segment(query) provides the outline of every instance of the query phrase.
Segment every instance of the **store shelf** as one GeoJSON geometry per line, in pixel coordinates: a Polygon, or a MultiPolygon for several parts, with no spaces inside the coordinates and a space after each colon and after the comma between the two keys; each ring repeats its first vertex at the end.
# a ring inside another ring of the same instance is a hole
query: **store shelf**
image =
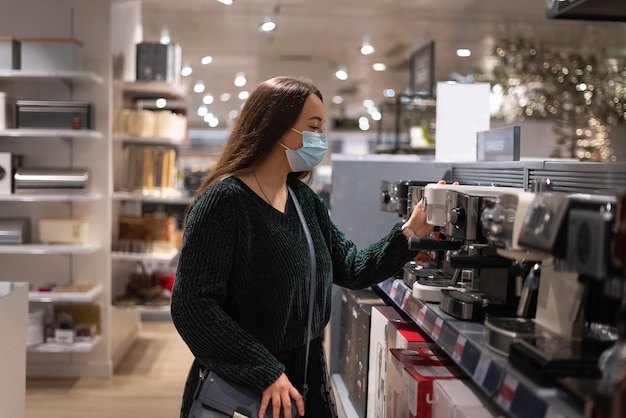
{"type": "Polygon", "coordinates": [[[80,245],[46,244],[31,244],[9,245],[0,245],[0,254],[79,254],[89,254],[95,252],[101,248],[101,244],[96,242],[92,243],[88,243],[80,245]]]}
{"type": "Polygon", "coordinates": [[[165,192],[158,195],[148,195],[138,192],[124,192],[118,191],[113,193],[113,200],[126,201],[137,201],[149,203],[181,204],[189,204],[192,202],[193,198],[185,194],[177,193],[171,193],[165,192]]]}
{"type": "Polygon", "coordinates": [[[91,139],[100,139],[104,136],[101,132],[87,129],[57,129],[35,128],[18,128],[16,129],[10,129],[0,130],[0,137],[23,138],[68,138],[91,139]]]}
{"type": "Polygon", "coordinates": [[[72,83],[88,83],[99,84],[103,83],[103,78],[94,73],[82,71],[72,71],[68,70],[60,71],[39,71],[17,70],[0,70],[0,79],[23,80],[29,81],[44,80],[60,80],[72,83]]]}
{"type": "Polygon", "coordinates": [[[44,343],[26,348],[28,352],[47,353],[80,353],[91,352],[100,341],[102,337],[97,336],[89,341],[77,342],[71,344],[61,343],[44,343]]]}
{"type": "Polygon", "coordinates": [[[102,194],[98,192],[93,193],[70,193],[72,194],[62,193],[36,194],[22,194],[0,195],[0,201],[11,202],[72,202],[95,201],[102,200],[102,194]]]}
{"type": "Polygon", "coordinates": [[[125,95],[133,96],[137,98],[158,97],[181,99],[186,99],[186,94],[182,87],[163,82],[152,81],[146,82],[139,81],[133,82],[128,82],[116,80],[114,82],[114,86],[121,89],[125,95]]]}
{"type": "Polygon", "coordinates": [[[555,388],[542,387],[538,385],[508,363],[507,358],[490,350],[485,344],[485,326],[481,323],[458,320],[441,311],[438,304],[423,302],[410,296],[410,289],[399,279],[390,278],[377,286],[387,296],[401,309],[445,351],[457,365],[461,367],[476,384],[480,390],[510,416],[515,418],[532,417],[543,418],[566,417],[571,418],[582,417],[582,413],[567,395],[555,388]]]}
{"type": "Polygon", "coordinates": [[[90,290],[83,292],[57,292],[59,291],[41,292],[33,291],[29,292],[29,302],[45,302],[54,303],[63,302],[86,303],[93,302],[102,292],[102,287],[100,284],[96,284],[90,290]]]}
{"type": "Polygon", "coordinates": [[[113,140],[116,141],[127,143],[152,144],[150,145],[170,145],[177,146],[183,143],[183,139],[179,138],[159,137],[145,137],[133,135],[125,134],[113,134],[113,140]]]}
{"type": "Polygon", "coordinates": [[[160,261],[169,262],[173,260],[178,254],[178,249],[173,249],[168,252],[135,253],[131,252],[122,252],[116,251],[112,252],[112,259],[120,261],[160,261]]]}

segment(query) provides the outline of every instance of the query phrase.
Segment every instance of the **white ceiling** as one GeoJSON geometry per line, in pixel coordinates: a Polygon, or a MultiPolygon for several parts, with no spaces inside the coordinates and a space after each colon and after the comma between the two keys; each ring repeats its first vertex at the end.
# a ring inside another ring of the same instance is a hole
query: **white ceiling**
{"type": "MultiPolygon", "coordinates": [[[[236,97],[240,89],[232,85],[236,72],[244,72],[249,82],[244,89],[251,90],[264,79],[274,75],[302,70],[319,85],[325,98],[329,118],[342,116],[354,118],[366,114],[362,101],[369,98],[378,103],[383,100],[382,90],[389,87],[401,92],[409,86],[408,58],[411,53],[431,40],[435,41],[435,68],[437,81],[450,80],[453,72],[465,75],[472,72],[488,74],[495,62],[493,55],[494,46],[503,38],[524,38],[560,50],[601,51],[605,56],[626,57],[626,23],[546,19],[546,0],[235,0],[229,7],[214,0],[143,0],[142,13],[143,40],[158,41],[163,28],[168,28],[172,42],[182,45],[183,61],[192,65],[193,74],[185,80],[185,85],[201,79],[217,101],[208,108],[220,118],[222,128],[227,127],[227,112],[242,105],[236,97]],[[270,16],[277,22],[277,29],[270,33],[261,33],[257,26],[270,16]],[[371,56],[362,56],[358,49],[366,38],[377,49],[371,56]],[[345,81],[334,79],[334,71],[344,65],[351,76],[345,81]],[[455,55],[456,48],[470,48],[473,56],[461,59],[455,55]],[[370,66],[375,62],[384,62],[388,68],[386,72],[374,72],[370,66]],[[330,98],[341,94],[345,101],[342,106],[332,105],[330,98]],[[229,91],[233,97],[228,103],[219,103],[218,96],[229,91]],[[214,59],[210,65],[202,66],[199,59],[210,54],[214,59]]],[[[189,113],[191,127],[207,127],[195,113],[204,94],[193,93],[190,88],[189,113]]]]}

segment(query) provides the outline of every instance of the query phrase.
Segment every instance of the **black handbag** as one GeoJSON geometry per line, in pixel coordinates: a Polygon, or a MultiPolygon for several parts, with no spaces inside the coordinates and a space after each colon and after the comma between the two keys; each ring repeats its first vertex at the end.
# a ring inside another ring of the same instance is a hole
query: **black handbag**
{"type": "MultiPolygon", "coordinates": [[[[200,368],[199,373],[200,378],[193,399],[188,418],[202,418],[208,415],[208,411],[215,411],[229,416],[238,417],[260,418],[258,414],[262,398],[250,388],[244,385],[224,379],[212,371],[200,368]]],[[[304,372],[304,382],[302,390],[302,395],[306,405],[306,395],[308,390],[307,379],[309,351],[311,335],[311,328],[315,296],[316,266],[315,252],[310,232],[298,201],[292,189],[288,186],[288,190],[300,219],[309,249],[311,268],[311,273],[306,340],[306,350],[304,372]]],[[[292,417],[299,417],[295,401],[292,405],[292,417]]],[[[266,411],[264,418],[272,418],[271,402],[266,411]]],[[[284,413],[281,409],[281,418],[284,413]]]]}

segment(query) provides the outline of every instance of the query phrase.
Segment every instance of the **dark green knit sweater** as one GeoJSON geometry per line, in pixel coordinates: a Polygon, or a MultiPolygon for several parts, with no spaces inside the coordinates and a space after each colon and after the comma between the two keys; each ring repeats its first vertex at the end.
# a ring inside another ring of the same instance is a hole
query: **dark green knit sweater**
{"type": "MultiPolygon", "coordinates": [[[[274,209],[237,178],[231,177],[211,186],[192,206],[188,215],[172,298],[171,313],[176,328],[194,355],[201,363],[223,376],[249,384],[260,393],[277,379],[284,371],[284,366],[272,355],[305,345],[310,274],[308,246],[295,208],[290,197],[284,214],[274,209]]],[[[317,289],[312,332],[313,337],[321,336],[330,316],[332,283],[352,289],[368,287],[397,273],[414,254],[408,250],[407,241],[398,224],[381,240],[360,251],[344,235],[331,220],[324,202],[313,190],[299,180],[289,179],[288,183],[298,198],[313,239],[317,258],[317,289]]]]}

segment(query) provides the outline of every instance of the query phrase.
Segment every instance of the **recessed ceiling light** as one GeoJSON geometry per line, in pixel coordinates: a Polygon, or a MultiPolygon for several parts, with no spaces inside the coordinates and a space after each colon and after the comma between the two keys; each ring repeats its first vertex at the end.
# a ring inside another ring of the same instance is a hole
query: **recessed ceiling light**
{"type": "Polygon", "coordinates": [[[471,56],[471,50],[466,48],[459,48],[461,49],[457,49],[456,54],[459,57],[467,57],[471,56]]]}
{"type": "Polygon", "coordinates": [[[239,92],[238,97],[241,100],[247,100],[249,96],[249,92],[244,90],[244,91],[239,92]]]}
{"type": "Polygon", "coordinates": [[[340,104],[344,102],[344,100],[342,96],[337,95],[332,97],[332,102],[335,104],[340,104]]]}
{"type": "Polygon", "coordinates": [[[247,80],[244,73],[240,72],[238,72],[234,80],[234,85],[238,87],[242,87],[246,85],[247,81],[247,80]]]}
{"type": "Polygon", "coordinates": [[[219,2],[226,5],[232,5],[234,2],[234,0],[216,0],[219,2]]]}
{"type": "Polygon", "coordinates": [[[205,65],[209,64],[213,61],[213,57],[209,55],[208,55],[201,58],[201,64],[205,65]]]}
{"type": "Polygon", "coordinates": [[[340,80],[347,80],[348,78],[348,74],[346,70],[342,68],[341,68],[336,71],[335,76],[340,80]]]}
{"type": "Polygon", "coordinates": [[[212,104],[214,102],[214,98],[212,94],[206,94],[203,98],[203,103],[206,104],[212,104]]]}
{"type": "Polygon", "coordinates": [[[231,96],[229,93],[224,93],[220,95],[220,101],[225,102],[230,100],[231,96]]]}
{"type": "Polygon", "coordinates": [[[375,52],[375,51],[374,47],[368,42],[366,42],[362,44],[360,51],[362,55],[369,55],[375,52]]]}
{"type": "Polygon", "coordinates": [[[382,63],[374,63],[372,66],[373,70],[376,71],[385,71],[387,67],[386,68],[386,64],[382,63]]]}
{"type": "Polygon", "coordinates": [[[396,94],[394,89],[392,89],[388,88],[390,89],[385,89],[383,92],[384,97],[391,98],[395,97],[395,93],[396,94]]]}
{"type": "Polygon", "coordinates": [[[160,109],[165,108],[165,107],[167,104],[167,100],[164,98],[158,98],[155,102],[155,106],[160,109]]]}
{"type": "Polygon", "coordinates": [[[266,21],[259,26],[259,30],[263,32],[270,32],[276,29],[276,23],[270,20],[269,20],[267,21],[266,21]]]}
{"type": "Polygon", "coordinates": [[[193,88],[194,92],[199,93],[200,93],[204,92],[205,88],[205,86],[203,82],[201,81],[197,81],[199,82],[196,82],[193,88]]]}
{"type": "Polygon", "coordinates": [[[190,66],[186,66],[181,69],[181,75],[184,77],[186,77],[192,74],[193,71],[191,67],[190,66]]]}

